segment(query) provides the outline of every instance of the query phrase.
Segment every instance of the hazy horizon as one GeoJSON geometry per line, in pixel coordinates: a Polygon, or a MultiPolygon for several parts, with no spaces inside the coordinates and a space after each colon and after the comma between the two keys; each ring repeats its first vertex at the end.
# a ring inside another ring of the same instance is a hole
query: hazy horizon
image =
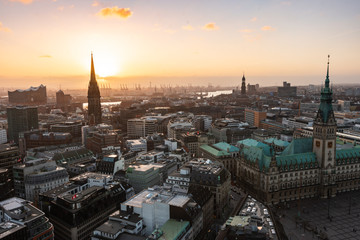
{"type": "MultiPolygon", "coordinates": [[[[104,79],[98,77],[98,82],[100,87],[103,85],[110,85],[111,88],[120,88],[121,85],[126,85],[130,88],[132,88],[136,85],[140,84],[142,88],[147,88],[151,85],[153,87],[157,86],[158,90],[162,86],[169,86],[173,87],[180,86],[206,86],[211,85],[214,87],[233,87],[240,86],[242,76],[214,76],[208,77],[202,76],[174,77],[176,76],[162,77],[152,77],[140,76],[138,77],[126,77],[122,78],[112,77],[104,79]]],[[[13,78],[6,81],[6,78],[0,76],[0,79],[5,79],[5,82],[2,83],[2,88],[11,89],[25,89],[32,86],[35,87],[41,84],[46,85],[48,89],[87,89],[88,86],[89,76],[72,76],[60,78],[51,77],[33,78],[29,78],[28,84],[24,84],[20,79],[15,79],[13,78]]],[[[326,75],[320,76],[249,76],[245,75],[246,79],[246,84],[258,84],[262,87],[268,87],[281,86],[284,81],[290,82],[292,86],[306,86],[310,84],[317,85],[323,84],[326,75]]],[[[333,85],[343,85],[360,84],[360,78],[356,76],[331,76],[330,80],[333,85]]]]}

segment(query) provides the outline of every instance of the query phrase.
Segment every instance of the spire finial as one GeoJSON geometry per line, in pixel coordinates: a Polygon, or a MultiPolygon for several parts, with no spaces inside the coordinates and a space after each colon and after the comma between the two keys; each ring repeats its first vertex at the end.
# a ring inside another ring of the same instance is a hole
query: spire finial
{"type": "Polygon", "coordinates": [[[328,88],[329,86],[329,61],[330,55],[328,55],[327,69],[327,73],[325,83],[325,88],[328,88]]]}

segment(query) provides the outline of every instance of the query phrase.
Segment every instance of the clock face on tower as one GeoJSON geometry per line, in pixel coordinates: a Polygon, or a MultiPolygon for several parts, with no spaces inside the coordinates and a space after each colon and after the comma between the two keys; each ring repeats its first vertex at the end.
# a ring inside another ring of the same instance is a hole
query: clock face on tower
{"type": "Polygon", "coordinates": [[[328,148],[332,148],[332,142],[328,142],[328,148]]]}
{"type": "Polygon", "coordinates": [[[320,147],[320,141],[316,141],[316,147],[320,147]]]}

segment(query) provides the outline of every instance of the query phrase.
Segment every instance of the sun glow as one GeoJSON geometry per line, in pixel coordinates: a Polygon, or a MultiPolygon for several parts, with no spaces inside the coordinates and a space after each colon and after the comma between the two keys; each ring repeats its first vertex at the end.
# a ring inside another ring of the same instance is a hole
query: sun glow
{"type": "Polygon", "coordinates": [[[96,56],[94,53],[94,64],[96,76],[97,75],[101,77],[106,77],[113,76],[117,75],[120,71],[120,65],[119,60],[115,57],[110,55],[110,54],[105,56],[105,54],[99,54],[99,56],[96,56]]]}

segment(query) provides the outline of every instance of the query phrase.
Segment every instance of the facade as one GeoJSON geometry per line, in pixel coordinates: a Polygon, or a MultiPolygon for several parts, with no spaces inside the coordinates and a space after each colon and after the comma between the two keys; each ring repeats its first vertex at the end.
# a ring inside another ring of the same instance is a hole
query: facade
{"type": "MultiPolygon", "coordinates": [[[[131,209],[133,214],[138,214],[143,220],[144,225],[146,226],[145,233],[149,235],[155,230],[163,227],[166,228],[168,221],[188,221],[189,228],[188,226],[186,233],[187,238],[177,238],[180,239],[194,239],[202,229],[203,223],[202,207],[186,194],[173,191],[167,187],[154,186],[144,190],[125,202],[121,204],[121,210],[124,211],[131,209]]],[[[165,239],[175,239],[169,236],[170,237],[165,239]]],[[[149,238],[153,240],[158,238],[149,238]]]]}
{"type": "Polygon", "coordinates": [[[120,147],[120,141],[119,136],[115,131],[107,130],[103,130],[105,131],[101,131],[93,133],[92,137],[87,138],[86,143],[86,148],[90,150],[96,154],[102,154],[104,149],[110,147],[120,147]]]}
{"type": "Polygon", "coordinates": [[[6,143],[8,141],[7,137],[7,133],[6,129],[0,129],[0,144],[6,143]]]}
{"type": "Polygon", "coordinates": [[[73,98],[69,95],[71,94],[63,94],[65,93],[61,90],[60,90],[56,92],[56,106],[59,108],[65,109],[67,107],[71,104],[71,99],[73,98]]]}
{"type": "Polygon", "coordinates": [[[13,170],[14,178],[14,182],[15,196],[23,198],[38,204],[38,194],[52,189],[69,181],[69,176],[66,170],[62,167],[58,167],[54,161],[46,159],[38,159],[36,160],[26,161],[26,163],[21,165],[14,166],[13,170]]]}
{"type": "Polygon", "coordinates": [[[211,127],[209,131],[213,136],[214,137],[216,142],[226,142],[231,144],[235,144],[237,141],[250,137],[252,131],[248,128],[249,124],[241,122],[232,118],[225,118],[221,119],[218,119],[213,122],[211,127]]]}
{"type": "Polygon", "coordinates": [[[0,144],[0,179],[1,177],[0,183],[3,183],[0,187],[0,200],[3,200],[14,196],[13,175],[13,166],[17,164],[22,161],[21,160],[20,155],[18,147],[14,146],[12,146],[9,144],[0,144]]]}
{"type": "Polygon", "coordinates": [[[211,145],[203,145],[199,147],[199,157],[209,159],[212,161],[217,161],[223,164],[226,169],[231,173],[232,177],[236,177],[236,169],[239,152],[239,148],[236,147],[229,144],[225,142],[221,142],[211,145]]]}
{"type": "Polygon", "coordinates": [[[82,126],[82,122],[80,121],[68,121],[64,123],[51,125],[50,130],[53,132],[65,133],[69,133],[71,134],[73,138],[79,138],[82,136],[82,132],[81,130],[82,126]]]}
{"type": "Polygon", "coordinates": [[[137,214],[129,214],[129,211],[119,211],[121,210],[115,212],[109,216],[109,220],[95,229],[91,237],[91,240],[116,240],[124,238],[125,239],[142,240],[146,240],[146,236],[142,236],[144,232],[144,228],[143,219],[137,214]]]}
{"type": "Polygon", "coordinates": [[[60,145],[65,144],[70,144],[72,141],[72,135],[69,133],[48,132],[44,132],[39,130],[35,130],[33,131],[29,131],[22,133],[22,137],[20,142],[23,141],[24,150],[31,148],[34,148],[42,146],[60,145]]]}
{"type": "Polygon", "coordinates": [[[179,136],[179,140],[183,143],[182,144],[187,151],[188,152],[189,152],[191,156],[198,156],[198,146],[199,148],[198,137],[199,133],[191,132],[192,133],[186,132],[188,133],[183,133],[179,136]]]}
{"type": "Polygon", "coordinates": [[[212,117],[208,115],[195,115],[194,118],[194,126],[196,130],[204,131],[204,132],[208,131],[211,126],[212,121],[212,117]]]}
{"type": "Polygon", "coordinates": [[[0,223],[0,239],[5,240],[25,240],[27,239],[26,232],[26,227],[22,225],[12,222],[4,222],[0,223]]]}
{"type": "Polygon", "coordinates": [[[12,170],[4,168],[0,168],[0,201],[7,199],[14,196],[12,170]]]}
{"type": "Polygon", "coordinates": [[[260,128],[261,122],[262,120],[266,119],[266,113],[265,111],[261,111],[259,110],[246,108],[245,111],[245,121],[250,124],[248,125],[254,126],[258,128],[260,128]]]}
{"type": "Polygon", "coordinates": [[[47,99],[46,86],[45,86],[41,84],[40,86],[36,87],[31,87],[25,90],[22,90],[8,91],[9,103],[13,105],[40,105],[45,104],[47,103],[47,99]]]}
{"type": "Polygon", "coordinates": [[[100,124],[102,120],[102,115],[100,97],[100,92],[98,84],[96,80],[96,78],[93,59],[93,55],[91,53],[91,75],[89,84],[88,89],[88,117],[90,122],[93,122],[93,124],[100,124]]]}
{"type": "Polygon", "coordinates": [[[193,122],[192,120],[184,119],[174,119],[176,120],[171,120],[168,122],[167,131],[168,138],[180,139],[179,138],[180,134],[186,132],[190,131],[193,127],[194,128],[193,122]]]}
{"type": "Polygon", "coordinates": [[[152,134],[156,133],[158,129],[158,120],[157,118],[149,117],[141,117],[143,118],[139,118],[129,119],[127,122],[127,132],[128,138],[132,139],[136,138],[145,137],[152,134]]]}
{"type": "Polygon", "coordinates": [[[124,160],[120,158],[120,156],[116,154],[113,154],[109,155],[104,155],[102,159],[98,159],[96,162],[96,167],[97,171],[104,174],[108,174],[113,175],[120,170],[124,170],[125,168],[124,164],[124,160]]]}
{"type": "Polygon", "coordinates": [[[19,139],[19,133],[33,129],[37,129],[39,128],[38,119],[38,109],[35,107],[10,107],[8,108],[7,108],[8,130],[9,140],[18,143],[19,139]]]}
{"type": "Polygon", "coordinates": [[[80,240],[89,239],[93,231],[102,224],[107,221],[108,217],[118,209],[119,211],[120,203],[126,200],[126,192],[118,182],[113,182],[107,177],[100,174],[88,173],[88,175],[82,175],[77,177],[81,186],[75,188],[70,191],[64,190],[66,191],[55,195],[55,200],[50,201],[49,213],[49,217],[54,226],[56,238],[62,240],[80,240]]]}
{"type": "Polygon", "coordinates": [[[286,82],[287,81],[283,82],[283,87],[278,87],[278,96],[281,97],[296,97],[297,95],[297,87],[291,87],[291,84],[286,82]]]}
{"type": "MultiPolygon", "coordinates": [[[[18,198],[14,197],[0,202],[0,223],[6,223],[15,224],[21,227],[25,227],[26,231],[26,239],[37,240],[43,240],[47,239],[51,240],[54,239],[54,229],[52,224],[42,211],[41,211],[32,205],[31,202],[18,198]]],[[[19,238],[14,239],[23,239],[23,233],[20,232],[19,238]]]]}
{"type": "Polygon", "coordinates": [[[126,142],[126,146],[128,150],[134,152],[147,151],[147,140],[142,138],[134,140],[127,140],[126,142]]]}
{"type": "Polygon", "coordinates": [[[160,184],[160,169],[152,165],[148,164],[149,165],[131,165],[127,168],[126,172],[126,176],[129,180],[129,182],[133,187],[136,193],[137,193],[152,186],[160,184]]]}
{"type": "Polygon", "coordinates": [[[243,186],[251,195],[255,196],[265,203],[272,204],[305,198],[316,197],[326,198],[335,196],[338,192],[350,191],[359,189],[360,181],[360,146],[351,146],[343,147],[337,144],[336,131],[337,127],[332,106],[332,90],[329,85],[329,63],[328,65],[325,86],[321,91],[321,102],[316,116],[314,122],[313,138],[295,138],[281,153],[277,153],[272,146],[252,140],[243,141],[240,145],[240,159],[238,171],[238,175],[240,182],[243,186]]]}
{"type": "Polygon", "coordinates": [[[145,137],[145,121],[144,119],[136,118],[134,119],[129,119],[127,122],[127,134],[129,138],[136,138],[145,137]]]}
{"type": "Polygon", "coordinates": [[[217,162],[212,162],[209,160],[200,159],[192,160],[183,165],[190,170],[190,186],[193,185],[205,188],[213,194],[214,198],[214,205],[213,214],[217,216],[217,217],[221,217],[225,208],[228,204],[230,191],[231,180],[231,176],[229,172],[221,163],[217,162]]]}
{"type": "Polygon", "coordinates": [[[165,185],[169,186],[173,186],[177,187],[181,189],[185,192],[187,192],[190,186],[190,169],[186,168],[181,168],[180,171],[174,171],[168,175],[165,185]]]}
{"type": "Polygon", "coordinates": [[[19,149],[17,146],[13,146],[9,144],[0,144],[0,168],[12,169],[13,166],[19,162],[20,156],[19,149]]]}

